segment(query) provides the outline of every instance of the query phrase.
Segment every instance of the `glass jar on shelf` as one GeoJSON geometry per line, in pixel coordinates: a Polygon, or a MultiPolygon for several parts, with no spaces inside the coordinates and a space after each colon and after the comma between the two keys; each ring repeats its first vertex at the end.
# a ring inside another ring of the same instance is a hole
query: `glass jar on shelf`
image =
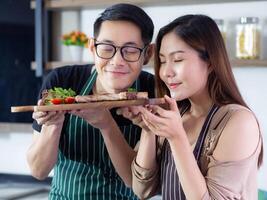
{"type": "Polygon", "coordinates": [[[224,40],[225,43],[226,41],[226,32],[225,28],[224,21],[223,19],[214,19],[214,20],[216,23],[221,33],[224,40]]]}
{"type": "Polygon", "coordinates": [[[240,59],[258,59],[260,54],[260,35],[259,18],[255,17],[241,17],[240,20],[239,24],[236,25],[236,57],[240,59]]]}

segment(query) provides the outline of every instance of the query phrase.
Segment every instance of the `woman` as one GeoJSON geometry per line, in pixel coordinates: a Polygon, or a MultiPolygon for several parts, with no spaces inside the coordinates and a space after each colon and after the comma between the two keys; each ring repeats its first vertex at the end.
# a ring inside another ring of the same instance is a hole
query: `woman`
{"type": "Polygon", "coordinates": [[[257,120],[242,98],[235,81],[221,34],[215,22],[209,17],[202,15],[186,15],[176,19],[160,30],[156,41],[155,64],[155,71],[158,96],[164,96],[170,109],[164,109],[158,106],[134,107],[118,111],[143,128],[138,153],[132,164],[133,180],[133,190],[141,198],[148,198],[161,191],[163,199],[188,199],[192,200],[209,199],[257,199],[257,170],[262,161],[262,141],[257,120]],[[171,98],[164,94],[172,95],[171,98]]]}

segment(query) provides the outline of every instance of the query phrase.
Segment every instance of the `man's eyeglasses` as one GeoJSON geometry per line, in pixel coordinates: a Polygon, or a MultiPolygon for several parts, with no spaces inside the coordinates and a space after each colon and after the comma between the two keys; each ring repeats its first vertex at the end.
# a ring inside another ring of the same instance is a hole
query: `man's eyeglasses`
{"type": "Polygon", "coordinates": [[[109,59],[113,58],[119,48],[120,50],[120,52],[123,59],[128,62],[135,62],[139,60],[141,56],[142,53],[147,46],[143,47],[145,48],[141,48],[130,46],[116,46],[112,44],[104,43],[101,42],[97,43],[96,43],[97,41],[95,39],[95,44],[96,52],[97,56],[103,59],[109,59]]]}

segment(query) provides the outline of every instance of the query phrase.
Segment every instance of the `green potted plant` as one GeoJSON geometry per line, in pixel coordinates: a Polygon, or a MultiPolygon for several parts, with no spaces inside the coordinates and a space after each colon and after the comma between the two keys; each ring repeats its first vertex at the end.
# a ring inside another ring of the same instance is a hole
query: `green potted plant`
{"type": "Polygon", "coordinates": [[[77,61],[79,62],[82,60],[83,48],[88,46],[88,38],[85,33],[84,33],[80,31],[72,31],[72,32],[62,35],[61,41],[63,45],[64,45],[68,46],[70,50],[70,54],[72,58],[73,61],[77,61]]]}

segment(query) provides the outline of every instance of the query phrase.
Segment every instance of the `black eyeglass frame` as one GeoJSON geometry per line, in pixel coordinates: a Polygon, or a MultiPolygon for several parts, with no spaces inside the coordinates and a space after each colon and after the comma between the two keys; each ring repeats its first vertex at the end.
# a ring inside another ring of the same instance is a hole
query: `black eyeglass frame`
{"type": "Polygon", "coordinates": [[[128,45],[122,46],[117,46],[109,43],[101,42],[100,42],[95,39],[94,38],[95,43],[94,44],[94,48],[95,46],[97,56],[100,58],[108,60],[113,58],[116,54],[118,50],[119,49],[120,49],[120,53],[123,59],[128,62],[137,62],[140,58],[143,52],[148,46],[149,45],[146,45],[142,48],[137,47],[128,45]],[[99,45],[108,45],[112,47],[114,48],[112,49],[116,49],[115,50],[112,56],[108,58],[106,57],[102,57],[98,54],[97,47],[99,45]],[[125,48],[129,48],[129,47],[131,48],[138,49],[140,53],[139,54],[138,58],[135,60],[134,61],[132,60],[125,59],[123,52],[124,47],[125,48]]]}

